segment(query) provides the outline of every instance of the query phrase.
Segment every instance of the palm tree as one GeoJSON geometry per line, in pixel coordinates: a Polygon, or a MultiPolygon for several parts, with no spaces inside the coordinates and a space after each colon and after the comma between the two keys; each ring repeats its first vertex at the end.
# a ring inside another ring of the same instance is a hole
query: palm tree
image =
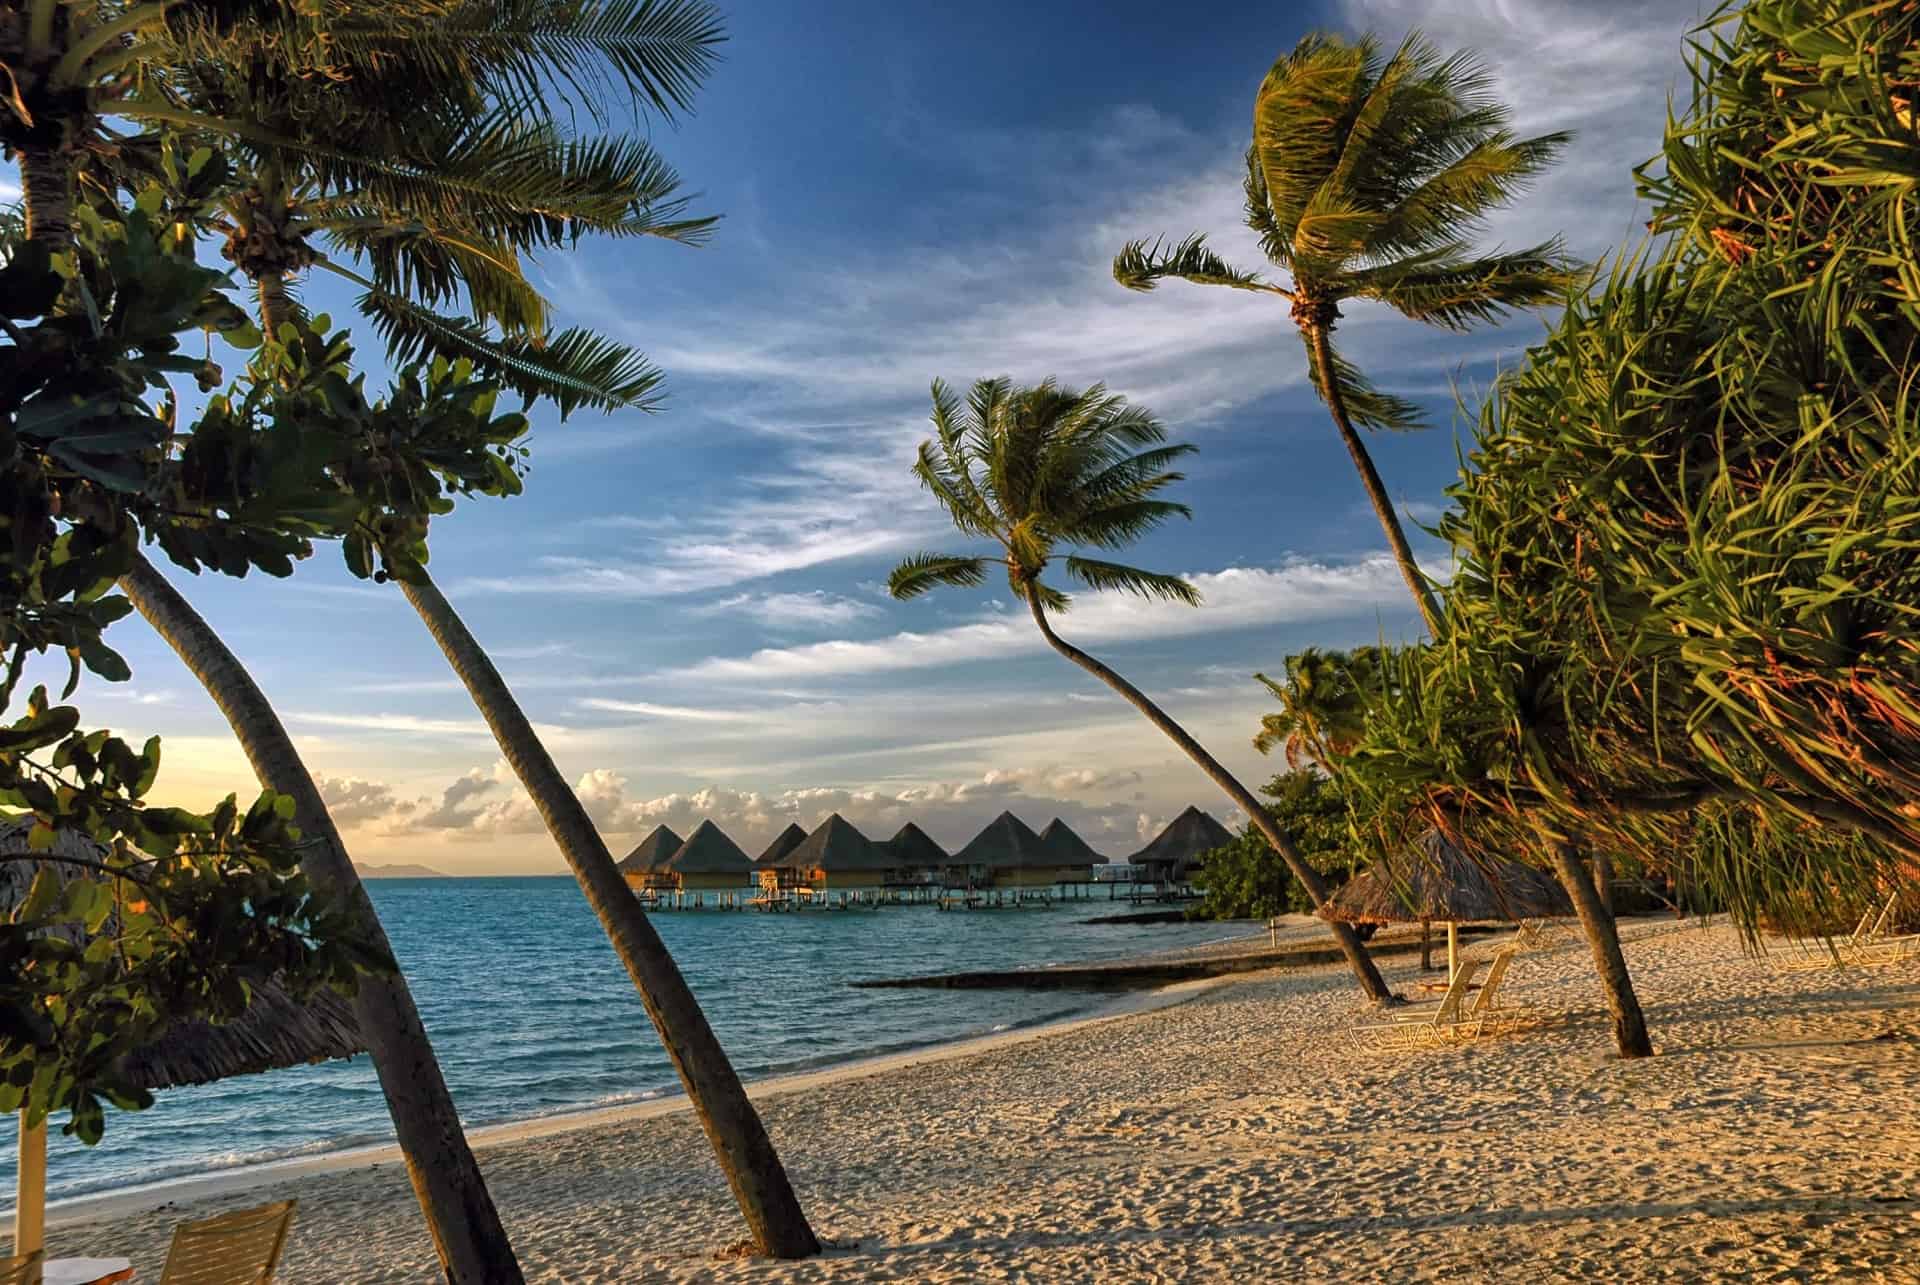
{"type": "MultiPolygon", "coordinates": [[[[185,105],[173,115],[149,107],[150,118],[240,142],[251,180],[225,204],[229,257],[257,284],[264,326],[275,333],[294,314],[286,279],[295,270],[327,268],[364,286],[360,302],[399,360],[425,352],[462,356],[523,393],[551,395],[564,413],[578,404],[649,409],[659,374],[636,352],[586,331],[546,332],[546,303],[521,275],[523,253],[595,233],[696,241],[713,220],[684,218],[675,173],[643,141],[597,137],[569,140],[544,113],[557,86],[597,87],[594,66],[662,112],[684,107],[711,61],[720,23],[707,0],[468,0],[443,22],[348,32],[334,46],[358,74],[339,83],[272,74],[272,62],[202,61],[175,76],[185,105]],[[323,239],[370,263],[363,277],[314,244],[323,239]],[[478,320],[444,317],[429,306],[464,298],[478,320]]],[[[417,559],[382,544],[380,552],[495,733],[632,978],[705,1129],[760,1251],[782,1259],[810,1256],[821,1249],[763,1124],[687,984],[575,796],[494,667],[417,559]]]]}
{"type": "Polygon", "coordinates": [[[1331,773],[1362,736],[1369,697],[1381,685],[1380,648],[1365,646],[1346,652],[1309,648],[1285,659],[1285,681],[1277,681],[1259,672],[1255,676],[1283,706],[1279,713],[1264,715],[1252,745],[1264,755],[1280,747],[1291,770],[1299,770],[1308,763],[1331,773]]]}
{"type": "Polygon", "coordinates": [[[1163,240],[1130,242],[1114,260],[1114,277],[1124,286],[1145,292],[1167,277],[1269,294],[1286,301],[1305,347],[1312,383],[1328,408],[1429,632],[1438,635],[1440,612],[1358,428],[1408,430],[1422,425],[1414,404],[1378,389],[1331,345],[1342,303],[1356,299],[1381,303],[1410,318],[1456,331],[1562,297],[1578,275],[1556,239],[1520,251],[1477,253],[1469,241],[1490,211],[1515,197],[1570,141],[1566,132],[1519,140],[1509,129],[1507,109],[1492,98],[1486,69],[1467,53],[1445,58],[1416,33],[1387,58],[1371,36],[1352,44],[1332,35],[1312,34],[1274,64],[1255,95],[1252,143],[1246,154],[1246,218],[1270,261],[1292,277],[1287,287],[1225,264],[1197,234],[1170,246],[1163,240]]]}
{"type": "MultiPolygon", "coordinates": [[[[1088,587],[1197,606],[1200,593],[1185,579],[1061,550],[1062,544],[1103,550],[1123,548],[1174,516],[1190,516],[1190,510],[1157,494],[1184,476],[1169,467],[1194,448],[1184,444],[1166,445],[1164,427],[1148,412],[1097,385],[1079,393],[1049,382],[1017,389],[1006,378],[976,381],[965,403],[942,382],[933,384],[934,439],[922,443],[914,471],[961,533],[997,543],[998,556],[921,554],[905,560],[888,579],[892,596],[907,600],[942,585],[972,587],[984,584],[993,561],[1003,564],[1013,596],[1026,605],[1048,646],[1119,693],[1183,751],[1253,821],[1319,907],[1326,902],[1329,888],[1251,791],[1145,694],[1096,658],[1058,636],[1048,615],[1068,609],[1069,597],[1040,578],[1058,555],[1068,575],[1088,587]]],[[[1366,995],[1378,1004],[1394,997],[1350,926],[1338,922],[1331,926],[1366,995]]]]}
{"type": "MultiPolygon", "coordinates": [[[[28,235],[56,255],[72,249],[76,168],[96,139],[102,95],[133,79],[123,73],[185,30],[190,37],[229,27],[233,15],[217,0],[189,4],[131,3],[70,6],[51,0],[17,0],[0,23],[0,58],[16,89],[0,119],[0,135],[19,158],[28,235]]],[[[362,976],[352,1003],[373,1059],[415,1193],[449,1282],[517,1285],[524,1277],[463,1131],[443,1075],[402,975],[362,976]]],[[[308,837],[301,862],[316,886],[349,907],[368,940],[384,949],[388,940],[311,777],[260,689],[217,635],[143,558],[121,585],[213,696],[237,733],[262,786],[293,798],[296,822],[308,837]]],[[[62,299],[62,309],[79,305],[70,290],[62,299]]]]}

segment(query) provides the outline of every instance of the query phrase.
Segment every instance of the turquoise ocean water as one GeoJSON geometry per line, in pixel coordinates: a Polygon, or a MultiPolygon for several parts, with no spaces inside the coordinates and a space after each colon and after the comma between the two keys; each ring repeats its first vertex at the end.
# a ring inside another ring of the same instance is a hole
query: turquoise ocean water
{"type": "MultiPolygon", "coordinates": [[[[1101,997],[1069,992],[855,990],[845,983],[858,979],[1114,958],[1243,935],[1246,925],[1083,925],[1082,919],[1120,909],[1097,887],[1094,899],[1045,912],[949,913],[913,906],[861,912],[659,914],[654,919],[743,1078],[752,1079],[1049,1020],[1092,1007],[1101,997]]],[[[642,1005],[571,877],[550,878],[377,880],[368,885],[413,991],[464,1121],[476,1126],[638,1101],[679,1090],[642,1005]]],[[[133,1115],[109,1112],[106,1137],[92,1149],[50,1132],[49,1197],[64,1197],[391,1140],[390,1126],[370,1062],[360,1058],[158,1093],[153,1109],[133,1115]]],[[[14,1159],[11,1129],[0,1129],[0,1204],[12,1205],[14,1159]]]]}

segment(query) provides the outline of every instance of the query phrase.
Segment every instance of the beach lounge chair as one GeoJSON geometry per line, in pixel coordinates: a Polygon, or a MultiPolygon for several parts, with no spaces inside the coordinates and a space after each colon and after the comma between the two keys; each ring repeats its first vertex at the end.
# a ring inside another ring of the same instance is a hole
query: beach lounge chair
{"type": "Polygon", "coordinates": [[[297,1202],[289,1200],[176,1226],[159,1285],[264,1285],[271,1281],[282,1253],[297,1202]]]}
{"type": "Polygon", "coordinates": [[[1866,912],[1848,937],[1832,942],[1800,942],[1796,953],[1777,964],[1780,971],[1804,971],[1889,964],[1920,955],[1920,934],[1889,936],[1887,930],[1899,905],[1900,893],[1896,890],[1885,902],[1866,912]]]}
{"type": "Polygon", "coordinates": [[[1447,991],[1437,1006],[1411,1007],[1397,1010],[1384,1020],[1361,1025],[1350,1030],[1350,1038],[1354,1046],[1364,1051],[1386,1051],[1430,1046],[1444,1038],[1436,1033],[1442,1028],[1455,1026],[1465,1019],[1465,1002],[1481,961],[1469,959],[1461,961],[1451,980],[1447,991]]]}
{"type": "Polygon", "coordinates": [[[45,1255],[44,1250],[36,1250],[26,1255],[0,1258],[0,1285],[39,1285],[45,1255]]]}

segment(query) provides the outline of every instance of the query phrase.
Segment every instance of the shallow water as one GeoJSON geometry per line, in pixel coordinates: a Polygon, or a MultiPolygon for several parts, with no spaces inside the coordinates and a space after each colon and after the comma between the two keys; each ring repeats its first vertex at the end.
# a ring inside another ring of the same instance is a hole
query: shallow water
{"type": "MultiPolygon", "coordinates": [[[[845,984],[857,979],[1113,958],[1225,939],[1248,931],[1234,924],[1086,925],[1078,921],[1117,909],[1096,886],[1093,899],[1047,912],[945,913],[926,907],[798,914],[676,913],[653,919],[744,1079],[1044,1021],[1091,1007],[1097,996],[1067,992],[855,990],[845,984]]],[[[677,1093],[677,1083],[636,994],[571,877],[548,878],[378,880],[368,885],[407,976],[464,1121],[478,1126],[677,1093]]],[[[360,1058],[159,1093],[154,1108],[135,1115],[109,1112],[106,1137],[91,1149],[50,1130],[49,1196],[55,1198],[391,1139],[391,1129],[369,1059],[360,1058]]],[[[0,1152],[0,1199],[11,1205],[15,1159],[10,1137],[0,1152]]]]}

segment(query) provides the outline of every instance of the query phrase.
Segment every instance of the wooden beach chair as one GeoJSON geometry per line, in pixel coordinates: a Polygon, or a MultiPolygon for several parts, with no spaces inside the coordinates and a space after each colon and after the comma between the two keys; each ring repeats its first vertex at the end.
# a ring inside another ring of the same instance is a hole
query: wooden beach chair
{"type": "Polygon", "coordinates": [[[1385,1019],[1352,1028],[1349,1040],[1361,1051],[1392,1051],[1431,1046],[1443,1038],[1436,1033],[1443,1027],[1452,1027],[1465,1020],[1465,1000],[1470,991],[1473,977],[1478,973],[1481,961],[1469,959],[1460,962],[1444,996],[1437,1006],[1412,1007],[1396,1010],[1385,1019]]]}
{"type": "Polygon", "coordinates": [[[0,1285],[39,1285],[45,1254],[45,1250],[36,1250],[28,1254],[0,1259],[0,1285]]]}
{"type": "Polygon", "coordinates": [[[1920,955],[1920,934],[1889,936],[1887,932],[1902,896],[1897,890],[1884,902],[1866,912],[1848,937],[1837,941],[1797,942],[1797,953],[1777,964],[1778,970],[1789,972],[1885,965],[1920,955]]]}
{"type": "Polygon", "coordinates": [[[264,1285],[272,1280],[283,1250],[297,1202],[290,1200],[229,1213],[204,1220],[176,1226],[159,1285],[264,1285]]]}

